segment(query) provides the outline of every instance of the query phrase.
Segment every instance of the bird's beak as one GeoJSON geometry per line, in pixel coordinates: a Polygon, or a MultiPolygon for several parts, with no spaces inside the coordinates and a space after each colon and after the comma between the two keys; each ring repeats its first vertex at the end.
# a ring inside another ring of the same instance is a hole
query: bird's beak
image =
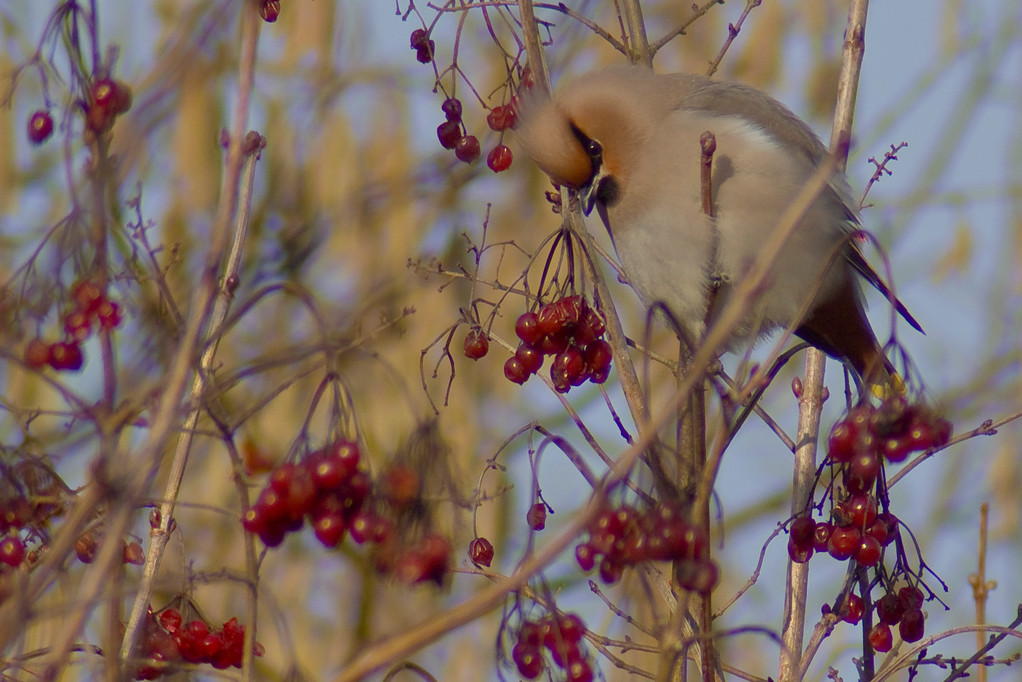
{"type": "Polygon", "coordinates": [[[579,189],[579,195],[584,215],[588,217],[591,213],[598,199],[601,183],[609,176],[601,166],[588,184],[579,189]]]}

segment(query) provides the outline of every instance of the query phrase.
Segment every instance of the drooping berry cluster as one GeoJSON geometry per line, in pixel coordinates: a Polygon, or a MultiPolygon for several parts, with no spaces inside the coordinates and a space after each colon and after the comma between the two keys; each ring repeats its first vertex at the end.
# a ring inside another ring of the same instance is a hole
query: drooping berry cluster
{"type": "Polygon", "coordinates": [[[921,609],[925,594],[917,587],[905,585],[896,592],[888,591],[875,604],[876,614],[879,622],[870,630],[868,637],[870,644],[877,652],[884,653],[891,649],[893,641],[892,627],[897,625],[902,639],[906,642],[912,643],[921,640],[924,634],[924,617],[921,609]]]}
{"type": "Polygon", "coordinates": [[[911,453],[945,445],[951,437],[951,424],[922,403],[911,404],[902,397],[892,397],[878,407],[868,404],[859,405],[833,427],[828,440],[827,462],[837,468],[836,477],[847,496],[832,507],[831,522],[817,522],[807,515],[797,518],[791,523],[788,547],[789,555],[794,562],[807,562],[815,552],[826,552],[840,560],[853,559],[861,566],[874,566],[880,562],[883,549],[895,540],[898,534],[898,519],[888,511],[878,512],[877,500],[873,490],[882,488],[881,470],[885,459],[890,462],[901,462],[911,453]]]}
{"type": "Polygon", "coordinates": [[[75,307],[65,315],[63,324],[65,335],[64,340],[48,343],[40,338],[32,339],[25,348],[24,357],[27,366],[37,369],[48,366],[58,371],[66,370],[77,371],[83,366],[84,360],[81,344],[91,335],[94,325],[103,331],[109,331],[120,325],[123,315],[119,305],[115,302],[108,299],[98,284],[90,280],[82,280],[72,290],[72,297],[75,307]]]}
{"type": "Polygon", "coordinates": [[[275,547],[281,544],[288,533],[301,530],[307,518],[317,539],[327,548],[339,547],[347,533],[357,545],[368,543],[375,546],[374,567],[380,574],[391,575],[408,585],[428,581],[441,583],[450,570],[451,550],[449,540],[436,533],[427,532],[418,537],[400,538],[393,519],[373,511],[373,506],[384,505],[394,516],[409,512],[414,514],[421,497],[421,485],[418,475],[408,467],[396,464],[387,468],[378,478],[375,495],[369,476],[359,469],[360,451],[356,442],[341,440],[331,446],[312,453],[301,462],[281,464],[271,472],[269,480],[250,509],[241,518],[246,531],[256,534],[267,547],[275,547]]]}
{"type": "Polygon", "coordinates": [[[853,559],[862,567],[876,566],[880,561],[884,547],[895,541],[899,533],[898,520],[891,512],[877,512],[876,498],[870,494],[858,494],[850,497],[835,507],[832,514],[833,522],[817,521],[805,516],[795,518],[789,529],[788,553],[793,562],[805,564],[815,553],[824,552],[839,560],[853,559]]]}
{"type": "Polygon", "coordinates": [[[627,505],[602,510],[588,526],[589,540],[576,546],[575,555],[579,565],[585,571],[593,570],[599,560],[599,575],[606,584],[614,584],[621,578],[624,568],[646,561],[678,561],[677,574],[682,588],[702,594],[708,594],[719,580],[719,568],[709,557],[706,537],[696,528],[688,523],[681,512],[669,505],[662,505],[644,512],[627,505]]]}
{"type": "Polygon", "coordinates": [[[583,648],[583,639],[586,629],[581,619],[576,614],[548,614],[538,621],[524,620],[515,634],[516,641],[512,649],[512,659],[519,673],[526,679],[537,679],[548,666],[544,659],[543,650],[547,651],[553,664],[564,671],[568,682],[591,682],[594,677],[592,666],[583,648]]]}
{"type": "Polygon", "coordinates": [[[580,295],[570,295],[545,304],[536,312],[524,312],[516,321],[516,333],[521,342],[513,356],[506,361],[504,368],[505,378],[517,384],[522,384],[542,367],[545,355],[553,356],[550,374],[555,389],[562,393],[587,381],[598,384],[604,383],[609,375],[612,357],[609,343],[602,338],[605,331],[604,317],[580,295]]]}
{"type": "MultiPolygon", "coordinates": [[[[177,609],[168,607],[155,616],[150,607],[142,644],[143,656],[153,661],[164,663],[186,662],[193,664],[208,664],[217,669],[238,668],[242,667],[245,633],[245,628],[234,616],[218,628],[211,628],[204,620],[194,619],[185,623],[181,612],[177,609]]],[[[155,680],[172,669],[165,665],[158,666],[144,664],[133,674],[136,680],[155,680]]],[[[255,641],[254,654],[261,657],[264,653],[263,646],[255,641]]]]}
{"type": "Polygon", "coordinates": [[[254,505],[245,512],[242,522],[246,530],[257,535],[267,547],[274,547],[280,544],[288,533],[300,530],[307,516],[314,533],[321,543],[330,548],[335,547],[340,543],[370,492],[369,477],[358,469],[360,454],[357,443],[342,440],[327,448],[315,452],[301,462],[280,464],[273,472],[254,505]]]}
{"type": "Polygon", "coordinates": [[[438,533],[428,532],[415,540],[403,542],[393,533],[378,546],[374,559],[374,566],[380,574],[391,575],[398,581],[408,585],[431,582],[441,586],[449,573],[452,556],[452,548],[449,540],[438,533]]]}
{"type": "MultiPolygon", "coordinates": [[[[829,521],[815,521],[809,513],[794,518],[789,528],[788,552],[792,562],[807,562],[816,553],[825,552],[839,560],[854,560],[859,571],[875,573],[871,584],[885,588],[885,594],[874,602],[878,623],[868,632],[868,640],[875,651],[882,653],[891,650],[893,639],[892,626],[898,625],[903,641],[914,642],[922,638],[925,626],[921,607],[925,596],[918,587],[906,586],[895,592],[893,586],[900,581],[916,582],[902,548],[900,521],[887,507],[886,479],[883,475],[884,462],[901,463],[912,453],[947,445],[951,436],[951,424],[923,403],[909,403],[904,397],[891,397],[878,406],[863,404],[852,409],[846,417],[835,424],[829,436],[826,465],[835,468],[835,485],[829,489],[832,501],[829,521]],[[899,554],[892,574],[884,565],[884,551],[893,544],[899,554]],[[878,500],[884,501],[884,510],[878,510],[878,500]]],[[[849,593],[838,608],[838,615],[848,623],[860,623],[865,608],[862,596],[849,593]]]]}
{"type": "MultiPolygon", "coordinates": [[[[884,401],[878,408],[866,403],[853,409],[846,418],[835,424],[828,439],[828,458],[835,464],[855,463],[856,458],[868,458],[871,454],[877,461],[881,457],[893,463],[902,462],[912,453],[943,446],[949,441],[952,430],[950,422],[939,416],[929,407],[922,403],[910,403],[903,397],[895,397],[884,401]]],[[[870,471],[875,467],[860,464],[860,468],[870,471]]],[[[853,486],[860,484],[858,480],[851,480],[853,486]]],[[[869,483],[862,481],[868,487],[869,483]]]]}

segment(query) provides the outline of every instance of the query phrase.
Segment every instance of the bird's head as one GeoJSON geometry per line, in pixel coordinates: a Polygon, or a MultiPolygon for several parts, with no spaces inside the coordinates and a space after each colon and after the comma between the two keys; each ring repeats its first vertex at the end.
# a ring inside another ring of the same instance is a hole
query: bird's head
{"type": "Polygon", "coordinates": [[[635,166],[636,152],[647,140],[660,112],[660,98],[649,88],[654,85],[651,71],[633,67],[606,70],[572,81],[551,98],[526,97],[523,103],[521,122],[518,129],[518,137],[526,152],[556,184],[579,191],[587,215],[598,201],[607,206],[613,205],[627,189],[631,170],[635,166]]]}

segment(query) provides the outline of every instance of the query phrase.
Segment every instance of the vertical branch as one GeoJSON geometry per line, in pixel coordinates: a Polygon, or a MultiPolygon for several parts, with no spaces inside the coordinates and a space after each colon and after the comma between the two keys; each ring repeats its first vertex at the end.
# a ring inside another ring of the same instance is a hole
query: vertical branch
{"type": "MultiPolygon", "coordinates": [[[[978,550],[978,572],[969,576],[969,582],[973,589],[973,594],[975,605],[975,623],[981,626],[986,623],[986,607],[989,591],[997,586],[995,581],[987,581],[985,572],[988,537],[988,521],[989,503],[983,502],[980,509],[980,526],[978,550]]],[[[986,634],[982,629],[976,629],[977,650],[983,650],[986,644],[986,634]]],[[[987,669],[985,665],[976,666],[977,682],[987,682],[987,669]]]]}
{"type": "MultiPolygon", "coordinates": [[[[792,513],[803,511],[811,493],[816,467],[816,455],[822,406],[827,396],[824,386],[825,356],[820,350],[808,349],[806,358],[803,388],[799,399],[800,407],[793,477],[792,513]]],[[[864,50],[865,24],[869,0],[853,0],[850,8],[844,43],[842,66],[839,78],[837,103],[832,130],[831,147],[837,167],[844,169],[847,159],[847,145],[853,120],[858,82],[864,50]]],[[[795,682],[800,674],[808,577],[808,564],[796,564],[789,561],[784,607],[779,680],[795,682]]]]}
{"type": "MultiPolygon", "coordinates": [[[[200,309],[204,316],[212,303],[213,307],[207,327],[207,337],[214,339],[202,356],[200,363],[201,371],[194,376],[190,398],[198,400],[206,386],[205,373],[211,369],[218,344],[216,340],[236,286],[242,248],[247,237],[248,212],[256,160],[265,142],[261,136],[251,134],[243,140],[242,133],[248,119],[248,106],[252,90],[259,25],[253,3],[242,5],[241,20],[242,29],[239,82],[239,102],[232,123],[222,194],[218,208],[212,247],[208,253],[203,279],[207,286],[200,288],[202,302],[193,308],[188,329],[200,309]],[[224,249],[228,234],[234,234],[230,251],[225,260],[224,249]],[[219,287],[215,278],[222,263],[225,269],[219,287]],[[239,200],[239,185],[242,196],[239,200]]],[[[122,660],[129,658],[139,643],[144,621],[162,556],[170,537],[175,502],[186,467],[194,430],[202,407],[196,406],[183,424],[162,501],[159,528],[153,530],[142,581],[136,594],[120,653],[122,660]]]]}
{"type": "Polygon", "coordinates": [[[641,3],[637,0],[620,0],[620,5],[623,16],[625,28],[628,35],[626,36],[629,53],[629,61],[634,64],[640,64],[651,68],[653,54],[650,47],[642,13],[641,3]]]}

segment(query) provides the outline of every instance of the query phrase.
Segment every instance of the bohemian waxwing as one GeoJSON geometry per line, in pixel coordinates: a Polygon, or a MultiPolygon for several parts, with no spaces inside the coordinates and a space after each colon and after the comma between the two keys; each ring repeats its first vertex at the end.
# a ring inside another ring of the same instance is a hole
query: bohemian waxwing
{"type": "MultiPolygon", "coordinates": [[[[691,339],[699,339],[716,312],[721,311],[789,205],[828,154],[827,149],[806,124],[776,100],[752,87],[685,74],[657,75],[642,67],[626,66],[593,72],[567,84],[551,99],[525,98],[518,136],[526,152],[555,183],[578,191],[586,214],[596,207],[610,233],[624,275],[646,305],[663,302],[691,339]],[[712,158],[713,218],[703,212],[702,201],[700,136],[708,130],[714,134],[717,148],[712,158]],[[711,280],[720,285],[707,316],[711,280]]],[[[858,213],[845,177],[838,172],[814,201],[785,244],[760,295],[727,343],[731,350],[777,328],[791,326],[797,335],[830,355],[848,363],[860,379],[883,384],[893,372],[867,320],[856,272],[890,299],[890,292],[851,241],[851,232],[859,227],[858,213]],[[797,318],[811,298],[807,316],[797,318]]],[[[900,302],[894,301],[899,313],[915,328],[922,330],[900,302]]]]}

